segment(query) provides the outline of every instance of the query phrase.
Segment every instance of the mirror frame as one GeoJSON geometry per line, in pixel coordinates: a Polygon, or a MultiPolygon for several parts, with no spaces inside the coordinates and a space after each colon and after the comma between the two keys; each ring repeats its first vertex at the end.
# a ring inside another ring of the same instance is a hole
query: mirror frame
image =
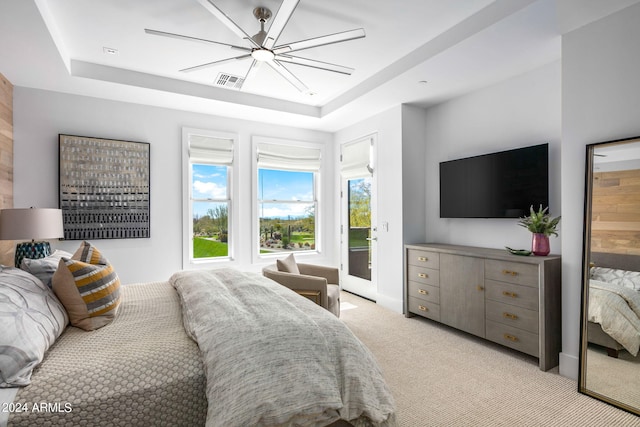
{"type": "Polygon", "coordinates": [[[585,178],[584,211],[583,238],[582,269],[581,317],[580,328],[580,345],[578,391],[581,393],[592,397],[619,408],[634,414],[640,415],[640,407],[635,407],[594,391],[587,388],[587,371],[586,373],[588,339],[587,335],[589,290],[591,241],[593,181],[594,151],[599,147],[605,145],[619,145],[632,142],[636,142],[640,143],[640,136],[601,142],[586,145],[585,178]]]}

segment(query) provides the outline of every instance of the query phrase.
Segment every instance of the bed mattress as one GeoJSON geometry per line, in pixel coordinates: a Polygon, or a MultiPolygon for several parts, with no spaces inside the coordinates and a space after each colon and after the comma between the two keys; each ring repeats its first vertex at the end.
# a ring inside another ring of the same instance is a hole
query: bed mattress
{"type": "Polygon", "coordinates": [[[88,332],[69,326],[49,350],[43,361],[33,373],[32,384],[19,390],[9,413],[8,426],[60,425],[69,426],[107,425],[112,426],[192,426],[205,424],[207,409],[205,377],[199,347],[185,333],[178,296],[168,281],[123,286],[123,303],[114,322],[98,330],[88,332]]]}

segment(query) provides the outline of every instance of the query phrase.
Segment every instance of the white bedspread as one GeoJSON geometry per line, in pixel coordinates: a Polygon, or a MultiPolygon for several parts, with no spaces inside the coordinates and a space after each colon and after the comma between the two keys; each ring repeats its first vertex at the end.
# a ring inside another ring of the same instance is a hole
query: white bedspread
{"type": "Polygon", "coordinates": [[[600,324],[603,330],[633,355],[637,355],[640,348],[640,292],[628,288],[590,279],[588,320],[600,324]]]}
{"type": "Polygon", "coordinates": [[[203,354],[207,379],[208,414],[207,426],[285,425],[324,426],[340,419],[347,420],[355,425],[394,426],[396,422],[394,402],[372,355],[341,321],[326,310],[277,283],[256,274],[226,268],[217,270],[178,272],[169,279],[180,295],[183,308],[183,318],[186,331],[198,344],[203,354]]]}

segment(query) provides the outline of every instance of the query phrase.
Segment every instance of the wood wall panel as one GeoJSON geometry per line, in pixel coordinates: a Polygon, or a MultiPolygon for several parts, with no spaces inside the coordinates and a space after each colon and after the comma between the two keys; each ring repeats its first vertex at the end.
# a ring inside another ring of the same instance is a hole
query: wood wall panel
{"type": "MultiPolygon", "coordinates": [[[[0,209],[9,208],[13,208],[13,85],[0,73],[0,209]]],[[[14,241],[0,241],[0,264],[7,265],[13,265],[13,257],[15,245],[14,241]]]]}
{"type": "Polygon", "coordinates": [[[626,171],[604,172],[594,173],[593,195],[592,202],[592,232],[591,251],[596,252],[603,252],[640,255],[640,170],[628,170],[626,171]]]}

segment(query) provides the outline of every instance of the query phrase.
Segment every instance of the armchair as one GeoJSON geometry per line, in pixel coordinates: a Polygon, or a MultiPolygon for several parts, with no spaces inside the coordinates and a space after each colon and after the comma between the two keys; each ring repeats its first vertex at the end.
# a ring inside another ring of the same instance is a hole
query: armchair
{"type": "Polygon", "coordinates": [[[323,266],[310,264],[298,263],[297,266],[299,270],[300,274],[279,271],[276,264],[269,265],[262,269],[263,275],[303,295],[307,292],[319,292],[317,303],[338,317],[340,314],[340,300],[339,273],[337,268],[323,266]]]}

